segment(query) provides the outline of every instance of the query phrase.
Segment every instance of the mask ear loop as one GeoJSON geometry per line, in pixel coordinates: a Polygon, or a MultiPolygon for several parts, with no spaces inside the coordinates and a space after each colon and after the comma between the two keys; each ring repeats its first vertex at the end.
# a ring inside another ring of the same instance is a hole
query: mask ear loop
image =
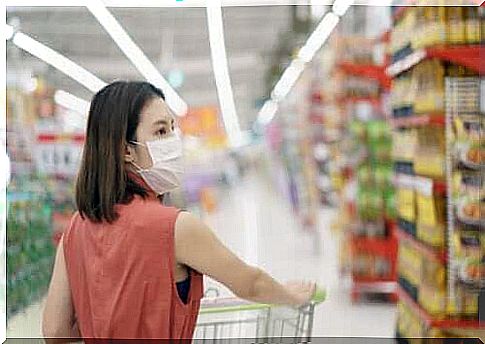
{"type": "MultiPolygon", "coordinates": [[[[142,172],[145,169],[143,169],[137,164],[133,161],[130,161],[131,164],[136,168],[138,173],[142,172]]],[[[139,145],[140,146],[145,146],[146,148],[146,145],[142,143],[135,141],[129,141],[129,144],[139,145]]]]}

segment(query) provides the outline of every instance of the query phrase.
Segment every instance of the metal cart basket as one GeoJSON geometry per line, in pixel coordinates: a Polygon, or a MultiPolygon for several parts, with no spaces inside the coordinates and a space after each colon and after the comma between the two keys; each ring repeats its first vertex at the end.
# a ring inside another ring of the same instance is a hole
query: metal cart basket
{"type": "Polygon", "coordinates": [[[195,342],[217,342],[244,343],[248,340],[252,343],[309,343],[311,339],[315,306],[324,301],[326,296],[324,291],[319,290],[308,305],[298,308],[292,308],[272,305],[252,303],[235,298],[221,298],[203,299],[197,325],[194,335],[195,342]]]}

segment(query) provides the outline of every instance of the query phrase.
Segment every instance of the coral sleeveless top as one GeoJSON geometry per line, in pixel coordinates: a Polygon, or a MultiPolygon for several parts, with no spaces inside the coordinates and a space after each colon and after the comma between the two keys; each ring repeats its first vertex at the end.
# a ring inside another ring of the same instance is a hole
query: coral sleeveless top
{"type": "Polygon", "coordinates": [[[192,339],[203,291],[202,275],[190,269],[190,290],[186,304],[180,299],[174,277],[174,228],[179,209],[162,205],[156,198],[144,199],[136,196],[130,204],[115,206],[120,218],[113,223],[94,223],[87,219],[83,220],[77,212],[74,216],[70,226],[63,236],[64,253],[74,307],[81,335],[85,340],[90,338],[105,339],[192,339]]]}

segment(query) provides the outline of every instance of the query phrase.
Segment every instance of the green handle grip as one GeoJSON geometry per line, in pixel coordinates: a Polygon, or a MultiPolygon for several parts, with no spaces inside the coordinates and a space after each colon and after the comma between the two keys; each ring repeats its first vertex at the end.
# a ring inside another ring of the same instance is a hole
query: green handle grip
{"type": "Polygon", "coordinates": [[[316,304],[319,304],[325,301],[327,296],[327,293],[325,289],[321,288],[317,288],[314,295],[312,299],[312,302],[316,304]]]}

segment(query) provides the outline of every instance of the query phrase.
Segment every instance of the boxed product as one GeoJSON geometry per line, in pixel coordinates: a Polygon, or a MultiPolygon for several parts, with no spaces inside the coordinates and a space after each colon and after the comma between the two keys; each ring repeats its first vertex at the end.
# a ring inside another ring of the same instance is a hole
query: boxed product
{"type": "Polygon", "coordinates": [[[416,216],[416,200],[414,182],[414,178],[410,176],[404,175],[397,175],[396,182],[397,186],[396,190],[397,208],[397,212],[400,218],[410,222],[415,222],[416,216]]]}
{"type": "Polygon", "coordinates": [[[416,114],[426,114],[439,112],[443,112],[444,108],[444,80],[445,70],[442,62],[436,59],[432,59],[421,62],[412,71],[412,84],[413,86],[411,90],[415,95],[413,107],[416,114]]]}
{"type": "Polygon", "coordinates": [[[455,285],[455,296],[449,299],[448,306],[448,314],[452,316],[457,316],[470,317],[477,318],[478,314],[478,293],[468,290],[470,289],[459,284],[455,285]]]}
{"type": "Polygon", "coordinates": [[[480,20],[479,9],[470,5],[469,7],[464,7],[463,9],[465,13],[464,18],[465,16],[465,25],[466,39],[467,43],[471,44],[475,44],[480,43],[480,20]]]}
{"type": "Polygon", "coordinates": [[[447,25],[447,37],[448,43],[453,44],[462,44],[466,42],[466,23],[464,13],[464,7],[446,7],[447,25]]]}
{"type": "Polygon", "coordinates": [[[418,129],[418,143],[416,153],[414,159],[414,169],[416,174],[433,178],[444,179],[445,175],[445,164],[446,160],[445,153],[445,135],[443,128],[435,127],[427,127],[418,129]]]}
{"type": "Polygon", "coordinates": [[[392,156],[394,160],[405,161],[413,161],[415,155],[415,151],[417,143],[417,134],[415,130],[412,129],[410,130],[394,131],[392,138],[392,156]]]}
{"type": "Polygon", "coordinates": [[[428,286],[422,283],[419,287],[419,294],[418,299],[419,303],[427,312],[433,316],[445,316],[447,308],[447,299],[446,290],[437,289],[433,286],[428,286]]]}
{"type": "Polygon", "coordinates": [[[401,240],[399,244],[398,259],[398,268],[399,274],[403,277],[410,283],[416,286],[420,283],[423,269],[422,264],[422,256],[416,251],[412,245],[405,240],[401,240]]]}
{"type": "Polygon", "coordinates": [[[443,194],[435,194],[433,191],[433,180],[427,178],[415,177],[416,197],[416,202],[417,216],[416,220],[417,230],[417,237],[422,241],[436,247],[444,247],[445,242],[446,204],[443,194]]]}
{"type": "Polygon", "coordinates": [[[421,271],[422,273],[421,278],[422,276],[422,284],[437,290],[445,291],[447,286],[446,283],[447,282],[446,277],[446,267],[443,262],[437,260],[427,259],[423,257],[422,259],[426,259],[423,262],[421,271]]]}
{"type": "Polygon", "coordinates": [[[415,314],[412,308],[407,305],[404,301],[400,301],[397,306],[398,310],[398,314],[397,327],[400,335],[405,338],[409,338],[407,342],[414,343],[422,343],[423,341],[422,337],[425,337],[426,334],[423,327],[422,321],[419,316],[415,314]]]}

